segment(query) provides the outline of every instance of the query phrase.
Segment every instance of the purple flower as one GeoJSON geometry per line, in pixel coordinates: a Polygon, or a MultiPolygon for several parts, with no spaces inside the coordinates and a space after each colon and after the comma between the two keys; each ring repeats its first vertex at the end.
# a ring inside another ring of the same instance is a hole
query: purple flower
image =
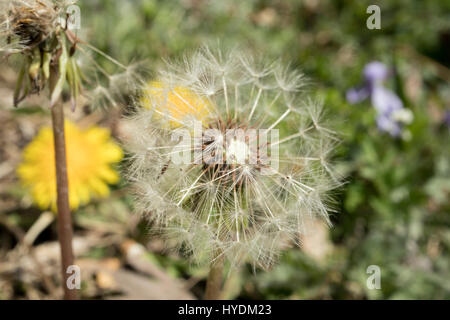
{"type": "Polygon", "coordinates": [[[373,106],[377,111],[378,113],[385,114],[391,114],[395,111],[399,110],[403,108],[403,104],[399,97],[395,93],[390,90],[383,87],[383,86],[379,85],[374,87],[371,92],[371,101],[373,106]]]}
{"type": "Polygon", "coordinates": [[[352,104],[355,104],[361,102],[366,99],[370,96],[370,88],[366,86],[361,87],[349,89],[346,94],[347,101],[352,104]]]}
{"type": "Polygon", "coordinates": [[[347,101],[352,104],[358,103],[370,97],[373,106],[377,112],[377,126],[381,131],[388,132],[391,136],[398,137],[401,135],[403,125],[412,121],[412,114],[409,110],[405,109],[402,101],[395,93],[383,86],[383,82],[391,75],[389,68],[381,62],[374,61],[366,65],[363,70],[364,84],[357,88],[349,89],[346,94],[347,101]]]}
{"type": "Polygon", "coordinates": [[[387,66],[381,62],[375,61],[371,62],[365,66],[363,71],[364,79],[367,83],[374,85],[378,83],[381,83],[389,77],[391,73],[387,66]]]}
{"type": "Polygon", "coordinates": [[[351,104],[358,103],[366,99],[372,94],[373,90],[382,85],[382,82],[388,78],[390,74],[389,69],[384,64],[380,62],[375,61],[368,64],[364,67],[363,74],[364,82],[363,86],[357,88],[353,88],[347,91],[347,99],[351,104]]]}
{"type": "Polygon", "coordinates": [[[445,112],[444,119],[444,124],[448,127],[450,128],[450,110],[446,110],[445,112]]]}
{"type": "Polygon", "coordinates": [[[400,124],[392,119],[389,115],[378,115],[376,119],[377,125],[377,126],[381,131],[389,133],[390,135],[394,137],[398,137],[400,136],[402,132],[402,128],[400,124]]]}

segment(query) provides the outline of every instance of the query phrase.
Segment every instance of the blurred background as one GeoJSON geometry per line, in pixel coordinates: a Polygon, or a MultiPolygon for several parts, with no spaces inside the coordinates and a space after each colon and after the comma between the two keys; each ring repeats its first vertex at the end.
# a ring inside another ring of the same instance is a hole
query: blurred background
{"type": "MultiPolygon", "coordinates": [[[[249,266],[232,271],[225,285],[224,299],[450,299],[450,1],[421,1],[399,0],[370,1],[330,0],[180,0],[80,0],[81,16],[80,37],[124,63],[143,61],[152,74],[165,59],[176,58],[206,43],[218,43],[224,47],[247,47],[271,60],[279,58],[304,72],[311,80],[311,95],[324,100],[329,116],[342,139],[336,158],[341,172],[347,176],[346,183],[336,194],[339,211],[332,215],[333,228],[329,229],[318,221],[311,221],[311,234],[303,238],[301,248],[292,247],[283,254],[278,265],[266,272],[249,266]],[[411,115],[402,123],[398,122],[400,133],[394,134],[380,127],[378,109],[369,98],[355,103],[347,95],[349,89],[364,86],[363,69],[372,61],[383,62],[391,72],[381,85],[395,93],[411,115]],[[369,15],[366,10],[371,3],[381,7],[381,30],[369,30],[366,25],[369,15]],[[381,289],[369,289],[367,267],[377,265],[381,272],[381,289]]],[[[149,225],[133,214],[133,200],[123,179],[109,187],[110,193],[77,207],[73,214],[75,233],[74,246],[78,264],[82,271],[82,299],[193,299],[202,297],[208,270],[188,263],[186,259],[167,250],[159,237],[149,235],[149,225]]],[[[0,299],[44,299],[60,297],[57,234],[54,213],[39,208],[16,170],[24,160],[24,148],[51,122],[45,96],[29,98],[18,110],[11,106],[17,72],[2,61],[0,77],[0,299]]],[[[87,106],[65,114],[82,129],[97,126],[108,129],[115,140],[121,136],[120,108],[107,112],[93,111],[87,106]]]]}

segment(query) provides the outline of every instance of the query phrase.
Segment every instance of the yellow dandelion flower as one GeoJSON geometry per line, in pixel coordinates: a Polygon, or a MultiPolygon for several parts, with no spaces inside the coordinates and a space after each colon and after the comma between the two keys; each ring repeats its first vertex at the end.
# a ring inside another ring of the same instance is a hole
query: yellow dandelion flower
{"type": "Polygon", "coordinates": [[[204,122],[210,114],[209,109],[208,102],[196,94],[192,90],[178,86],[173,88],[159,81],[153,81],[148,84],[145,93],[141,100],[141,105],[148,109],[154,109],[156,113],[161,118],[167,118],[171,127],[174,128],[180,127],[193,120],[204,122]]]}
{"type": "MultiPolygon", "coordinates": [[[[123,153],[120,147],[111,139],[109,130],[97,127],[84,130],[67,120],[65,124],[69,189],[69,200],[71,209],[75,209],[82,205],[86,204],[93,198],[105,197],[109,195],[109,184],[117,183],[120,175],[110,166],[122,159],[123,153]]],[[[56,210],[56,183],[53,134],[51,127],[44,127],[25,149],[23,153],[23,161],[18,168],[17,172],[24,186],[29,189],[35,202],[40,208],[56,210]]]]}

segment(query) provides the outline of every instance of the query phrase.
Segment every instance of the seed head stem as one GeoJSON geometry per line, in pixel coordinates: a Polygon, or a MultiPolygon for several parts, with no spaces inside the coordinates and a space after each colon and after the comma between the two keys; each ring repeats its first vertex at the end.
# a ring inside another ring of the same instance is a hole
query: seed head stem
{"type": "MultiPolygon", "coordinates": [[[[67,285],[67,281],[70,275],[67,272],[67,268],[74,264],[74,260],[72,244],[73,233],[69,203],[69,196],[67,171],[66,152],[64,118],[63,103],[59,100],[51,110],[54,139],[55,163],[57,188],[58,234],[60,244],[61,258],[62,277],[64,292],[64,300],[78,300],[78,295],[76,289],[69,289],[67,285]]],[[[50,78],[50,85],[51,93],[58,80],[58,67],[52,67],[50,78]]]]}
{"type": "Polygon", "coordinates": [[[205,300],[221,300],[222,291],[223,273],[223,269],[225,258],[221,251],[217,251],[214,259],[210,266],[210,269],[206,285],[205,300]]]}

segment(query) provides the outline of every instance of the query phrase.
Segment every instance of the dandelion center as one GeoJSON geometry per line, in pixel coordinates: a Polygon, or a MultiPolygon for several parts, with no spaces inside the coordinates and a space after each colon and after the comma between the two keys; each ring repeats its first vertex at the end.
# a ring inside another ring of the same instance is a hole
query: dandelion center
{"type": "Polygon", "coordinates": [[[238,139],[233,139],[229,145],[228,146],[226,151],[227,161],[228,162],[230,163],[245,164],[249,153],[249,148],[246,142],[238,139]]]}

